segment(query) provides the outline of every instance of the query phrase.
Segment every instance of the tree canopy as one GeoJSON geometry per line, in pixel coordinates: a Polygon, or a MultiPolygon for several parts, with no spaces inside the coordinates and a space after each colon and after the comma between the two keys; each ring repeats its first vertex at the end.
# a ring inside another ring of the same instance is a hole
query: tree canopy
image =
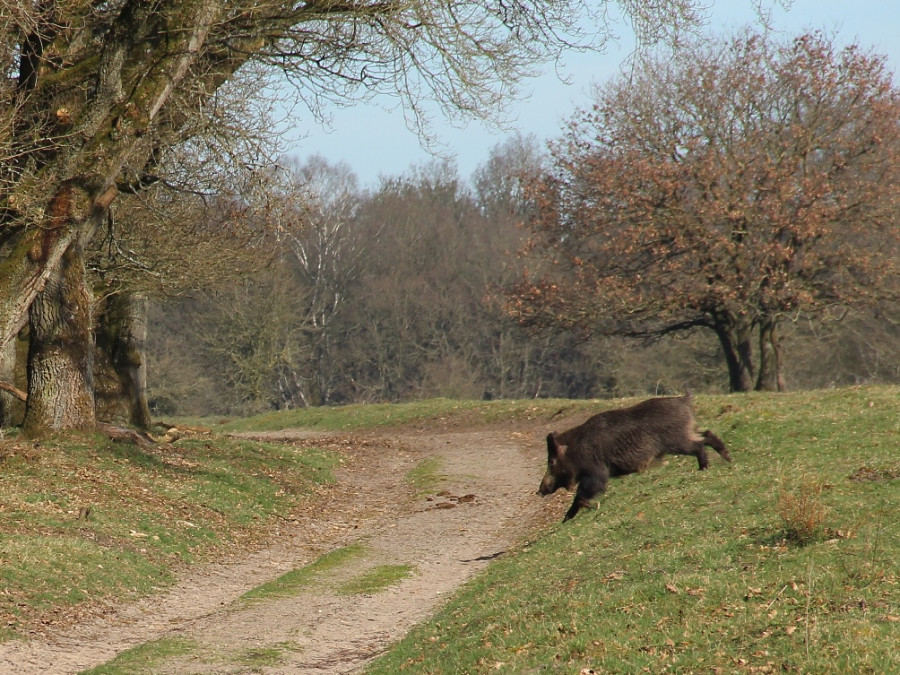
{"type": "MultiPolygon", "coordinates": [[[[67,385],[30,376],[29,407],[37,410],[42,396],[50,407],[31,416],[30,429],[90,426],[91,312],[89,294],[74,289],[85,284],[84,253],[119,194],[140,191],[155,182],[172,149],[204,134],[241,132],[220,121],[222,86],[253,65],[277,69],[295,86],[296,96],[316,116],[326,101],[348,102],[377,91],[400,95],[412,123],[423,125],[422,101],[435,99],[446,114],[489,115],[511,97],[517,83],[538,62],[559,58],[567,49],[599,47],[609,36],[605,2],[561,0],[486,3],[469,0],[306,0],[302,2],[265,0],[121,0],[84,2],[5,2],[0,20],[0,237],[0,353],[26,322],[32,324],[30,366],[67,374],[67,385]],[[78,407],[67,405],[77,391],[84,395],[78,407]],[[67,367],[51,367],[46,359],[69,361],[67,367]],[[74,330],[65,317],[77,318],[83,325],[74,330]]],[[[655,36],[699,20],[697,0],[667,0],[648,10],[640,3],[620,2],[643,36],[655,36]]]]}
{"type": "Polygon", "coordinates": [[[523,253],[529,271],[508,292],[508,310],[524,324],[576,328],[589,332],[637,336],[657,336],[698,327],[715,331],[728,362],[731,390],[782,387],[777,327],[787,316],[874,301],[888,293],[898,270],[897,202],[900,97],[883,58],[852,45],[840,49],[828,35],[813,33],[782,41],[749,30],[724,40],[705,40],[671,54],[645,61],[628,77],[623,76],[596,90],[595,106],[574,116],[568,132],[555,144],[553,168],[532,186],[531,241],[523,253]],[[759,343],[759,366],[753,363],[753,339],[759,343]]]}

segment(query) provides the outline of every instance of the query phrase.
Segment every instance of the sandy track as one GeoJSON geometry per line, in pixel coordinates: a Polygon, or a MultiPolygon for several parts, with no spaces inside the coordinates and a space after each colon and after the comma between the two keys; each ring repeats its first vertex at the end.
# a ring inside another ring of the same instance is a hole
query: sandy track
{"type": "Polygon", "coordinates": [[[197,569],[166,593],[128,606],[113,608],[103,617],[31,641],[0,644],[0,673],[71,674],[105,663],[126,649],[160,638],[184,638],[194,646],[186,654],[149,667],[148,673],[350,673],[359,669],[417,623],[428,617],[452,591],[476,573],[542,520],[557,517],[556,510],[534,495],[544,459],[539,441],[531,434],[481,430],[439,433],[423,432],[388,438],[369,437],[338,477],[274,543],[263,550],[197,569]],[[303,567],[323,553],[351,543],[364,543],[366,553],[338,568],[336,580],[353,577],[376,565],[410,565],[415,574],[385,591],[367,595],[348,595],[335,592],[334,583],[324,584],[296,596],[247,604],[234,602],[242,593],[289,570],[303,567]],[[434,455],[443,478],[437,495],[417,495],[403,479],[407,471],[434,455]]]}

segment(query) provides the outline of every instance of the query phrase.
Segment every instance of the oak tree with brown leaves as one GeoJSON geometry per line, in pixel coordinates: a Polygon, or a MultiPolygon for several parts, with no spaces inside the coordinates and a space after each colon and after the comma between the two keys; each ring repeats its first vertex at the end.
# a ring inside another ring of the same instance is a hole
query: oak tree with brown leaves
{"type": "Polygon", "coordinates": [[[832,36],[812,32],[784,42],[748,31],[727,39],[706,41],[672,55],[646,61],[633,72],[597,89],[593,108],[578,114],[554,149],[554,168],[532,186],[531,241],[522,253],[530,269],[508,292],[506,309],[523,324],[574,328],[592,332],[649,338],[697,328],[714,331],[723,350],[732,391],[783,389],[778,327],[786,318],[839,306],[864,305],[890,292],[898,271],[897,199],[900,98],[884,59],[853,45],[840,49],[832,36]]]}

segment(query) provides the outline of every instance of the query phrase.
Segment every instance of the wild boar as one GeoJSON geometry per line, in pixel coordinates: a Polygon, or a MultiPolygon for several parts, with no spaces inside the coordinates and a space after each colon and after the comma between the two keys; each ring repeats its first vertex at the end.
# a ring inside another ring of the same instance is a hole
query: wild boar
{"type": "Polygon", "coordinates": [[[690,393],[680,397],[653,398],[628,408],[612,410],[596,414],[580,425],[559,434],[552,432],[547,436],[548,466],[538,491],[542,495],[552,494],[560,488],[577,489],[574,500],[563,521],[571,519],[599,493],[606,490],[609,478],[639,472],[665,454],[693,455],[697,458],[700,470],[706,469],[709,463],[704,445],[713,448],[728,462],[731,457],[722,441],[709,430],[698,433],[691,403],[690,393]]]}

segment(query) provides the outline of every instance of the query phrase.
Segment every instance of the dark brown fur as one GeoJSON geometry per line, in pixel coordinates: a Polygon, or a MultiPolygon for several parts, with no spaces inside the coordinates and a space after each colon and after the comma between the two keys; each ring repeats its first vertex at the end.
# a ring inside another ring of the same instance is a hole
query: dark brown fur
{"type": "Polygon", "coordinates": [[[551,494],[560,488],[577,489],[575,498],[564,519],[569,520],[599,493],[605,491],[610,477],[616,477],[640,471],[665,454],[693,455],[697,458],[700,471],[708,467],[708,457],[704,446],[710,446],[728,461],[732,460],[722,441],[709,430],[698,433],[689,394],[681,397],[653,398],[631,407],[599,413],[580,425],[559,434],[552,432],[547,436],[548,454],[548,467],[539,489],[541,495],[551,494]]]}

